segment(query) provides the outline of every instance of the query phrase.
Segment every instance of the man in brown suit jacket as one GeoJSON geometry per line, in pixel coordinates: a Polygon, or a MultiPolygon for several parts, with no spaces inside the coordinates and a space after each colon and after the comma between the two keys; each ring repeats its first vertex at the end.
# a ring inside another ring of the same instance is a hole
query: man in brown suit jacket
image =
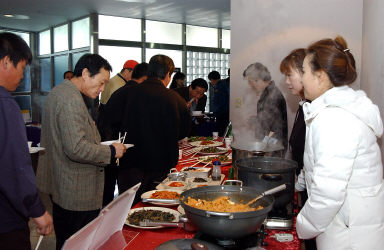
{"type": "Polygon", "coordinates": [[[121,158],[126,150],[123,144],[117,143],[107,146],[100,144],[100,136],[93,120],[89,114],[82,98],[81,93],[93,99],[97,97],[104,88],[109,79],[111,67],[105,59],[95,54],[86,54],[79,59],[75,67],[74,76],[71,80],[66,80],[60,85],[54,88],[47,97],[43,114],[42,125],[41,146],[46,148],[46,153],[41,156],[37,173],[37,184],[40,190],[51,195],[53,204],[53,218],[56,237],[56,248],[60,250],[65,240],[97,216],[102,205],[104,178],[104,167],[117,158],[121,158]]]}

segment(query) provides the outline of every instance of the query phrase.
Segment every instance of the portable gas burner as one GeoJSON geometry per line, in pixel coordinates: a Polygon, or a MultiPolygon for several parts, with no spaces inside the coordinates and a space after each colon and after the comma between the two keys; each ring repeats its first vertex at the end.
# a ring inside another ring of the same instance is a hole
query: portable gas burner
{"type": "Polygon", "coordinates": [[[199,232],[195,233],[194,239],[197,239],[216,244],[220,246],[225,249],[238,250],[242,250],[250,248],[254,248],[259,246],[263,246],[265,245],[264,238],[266,234],[265,232],[264,225],[262,225],[259,231],[253,233],[238,239],[224,239],[216,238],[212,236],[199,232]]]}

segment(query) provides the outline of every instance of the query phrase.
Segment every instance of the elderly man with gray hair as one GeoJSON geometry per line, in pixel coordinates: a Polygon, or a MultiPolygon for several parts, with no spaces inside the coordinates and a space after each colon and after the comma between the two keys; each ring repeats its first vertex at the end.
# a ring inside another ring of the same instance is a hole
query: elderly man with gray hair
{"type": "Polygon", "coordinates": [[[287,136],[288,132],[287,125],[287,119],[286,102],[281,92],[275,85],[274,81],[271,80],[271,76],[269,70],[262,64],[257,62],[248,66],[243,73],[244,78],[255,92],[260,97],[257,104],[257,115],[249,120],[254,125],[256,130],[255,135],[257,140],[261,140],[272,131],[274,132],[274,136],[279,142],[283,144],[285,151],[287,148],[287,136]]]}

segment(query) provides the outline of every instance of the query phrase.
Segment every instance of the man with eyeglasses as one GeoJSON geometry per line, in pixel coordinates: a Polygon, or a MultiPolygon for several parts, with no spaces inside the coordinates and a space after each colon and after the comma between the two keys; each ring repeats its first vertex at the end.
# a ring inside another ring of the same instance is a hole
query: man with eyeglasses
{"type": "Polygon", "coordinates": [[[204,112],[207,100],[207,96],[205,94],[208,88],[208,84],[205,80],[201,78],[196,78],[198,79],[193,80],[190,86],[187,87],[183,87],[174,89],[187,103],[187,108],[191,111],[200,111],[204,112]]]}

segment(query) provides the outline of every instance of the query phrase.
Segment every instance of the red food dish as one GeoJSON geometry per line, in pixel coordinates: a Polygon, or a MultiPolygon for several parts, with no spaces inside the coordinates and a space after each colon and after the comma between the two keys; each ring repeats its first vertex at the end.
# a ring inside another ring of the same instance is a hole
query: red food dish
{"type": "Polygon", "coordinates": [[[173,187],[182,187],[185,185],[183,183],[179,182],[173,182],[168,185],[168,186],[173,187]]]}

